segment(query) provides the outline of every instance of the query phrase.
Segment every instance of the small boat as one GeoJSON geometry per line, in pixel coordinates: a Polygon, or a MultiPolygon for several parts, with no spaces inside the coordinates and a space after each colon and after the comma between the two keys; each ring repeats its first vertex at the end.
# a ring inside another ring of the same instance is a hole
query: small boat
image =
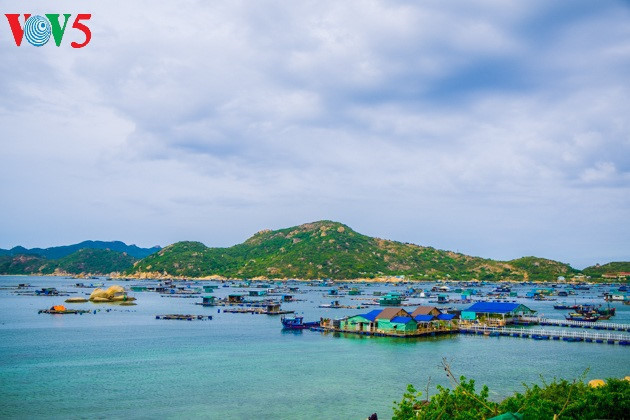
{"type": "Polygon", "coordinates": [[[186,320],[190,321],[195,320],[212,320],[212,315],[202,315],[180,314],[166,314],[164,315],[156,315],[154,319],[165,320],[186,320]]]}
{"type": "Polygon", "coordinates": [[[570,313],[566,318],[565,316],[566,320],[572,321],[576,321],[593,322],[597,321],[600,317],[598,314],[588,314],[570,313]]]}
{"type": "Polygon", "coordinates": [[[565,303],[563,303],[559,304],[553,305],[554,309],[559,310],[574,310],[578,308],[578,305],[569,305],[565,303]]]}
{"type": "Polygon", "coordinates": [[[316,322],[303,322],[303,317],[282,317],[281,320],[284,329],[297,329],[295,330],[303,329],[307,329],[319,326],[319,322],[315,321],[316,322]]]}
{"type": "Polygon", "coordinates": [[[616,311],[616,309],[615,307],[611,307],[609,306],[605,308],[602,308],[601,305],[597,308],[597,313],[601,316],[608,316],[608,318],[615,315],[616,311]]]}

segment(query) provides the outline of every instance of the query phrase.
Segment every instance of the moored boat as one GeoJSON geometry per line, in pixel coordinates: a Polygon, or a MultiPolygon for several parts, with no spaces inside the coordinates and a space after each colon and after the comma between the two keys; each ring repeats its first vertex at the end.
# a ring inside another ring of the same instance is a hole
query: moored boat
{"type": "Polygon", "coordinates": [[[561,304],[557,304],[553,305],[554,309],[559,310],[568,310],[566,309],[572,310],[576,310],[578,307],[578,305],[570,305],[566,303],[559,303],[561,304]]]}
{"type": "Polygon", "coordinates": [[[319,322],[316,321],[312,322],[304,322],[302,317],[282,317],[281,320],[284,329],[306,329],[319,326],[319,322]]]}
{"type": "Polygon", "coordinates": [[[597,321],[600,317],[598,314],[586,314],[574,313],[570,313],[566,318],[565,316],[566,320],[572,321],[576,321],[593,322],[597,321]]]}

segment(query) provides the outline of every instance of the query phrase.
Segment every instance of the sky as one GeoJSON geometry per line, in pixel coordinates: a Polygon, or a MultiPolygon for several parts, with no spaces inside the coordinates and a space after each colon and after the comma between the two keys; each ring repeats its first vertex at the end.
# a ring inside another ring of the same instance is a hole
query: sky
{"type": "Polygon", "coordinates": [[[364,234],[502,260],[532,255],[564,261],[577,268],[612,261],[630,261],[630,2],[602,0],[356,1],[319,0],[315,1],[75,0],[3,0],[1,13],[72,13],[60,48],[51,41],[42,47],[16,46],[6,17],[0,18],[0,248],[57,246],[87,240],[120,240],[142,246],[164,245],[183,240],[197,240],[209,246],[232,246],[264,228],[277,229],[323,219],[341,222],[364,234]],[[82,42],[83,34],[70,26],[78,13],[90,13],[91,42],[82,49],[71,48],[70,41],[82,42]]]}

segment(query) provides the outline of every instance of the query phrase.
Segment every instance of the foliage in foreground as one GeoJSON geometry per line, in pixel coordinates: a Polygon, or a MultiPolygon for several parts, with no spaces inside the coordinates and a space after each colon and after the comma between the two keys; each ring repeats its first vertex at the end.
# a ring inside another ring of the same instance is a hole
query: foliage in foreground
{"type": "Polygon", "coordinates": [[[421,394],[412,385],[408,385],[407,390],[400,402],[394,402],[394,420],[422,419],[451,419],[455,420],[488,419],[506,413],[517,413],[524,419],[612,419],[627,419],[630,412],[630,380],[608,379],[605,385],[595,388],[590,387],[582,381],[555,380],[549,384],[526,386],[523,393],[518,392],[499,403],[488,401],[489,390],[485,385],[480,392],[476,393],[474,380],[468,380],[462,376],[459,381],[454,378],[448,368],[447,373],[457,386],[452,390],[438,385],[438,393],[427,400],[421,400],[421,394]]]}

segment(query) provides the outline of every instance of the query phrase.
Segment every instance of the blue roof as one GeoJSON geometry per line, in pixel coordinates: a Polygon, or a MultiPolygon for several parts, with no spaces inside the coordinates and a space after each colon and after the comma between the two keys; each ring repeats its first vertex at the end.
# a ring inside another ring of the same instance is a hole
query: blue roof
{"type": "Polygon", "coordinates": [[[453,314],[439,314],[437,317],[438,320],[444,320],[446,321],[451,320],[456,316],[453,314]]]}
{"type": "Polygon", "coordinates": [[[428,322],[433,320],[435,316],[431,315],[427,314],[428,315],[424,315],[420,314],[422,315],[417,315],[414,319],[419,322],[428,322]]]}
{"type": "Polygon", "coordinates": [[[511,312],[521,305],[517,303],[499,302],[477,302],[467,309],[465,310],[468,311],[483,313],[507,313],[511,312]]]}
{"type": "Polygon", "coordinates": [[[405,317],[397,316],[397,317],[392,318],[390,322],[394,323],[398,323],[405,324],[411,321],[413,319],[409,317],[405,317]]]}
{"type": "Polygon", "coordinates": [[[382,309],[376,309],[378,310],[373,310],[365,314],[358,315],[360,316],[371,321],[374,321],[378,315],[382,312],[382,309]]]}

